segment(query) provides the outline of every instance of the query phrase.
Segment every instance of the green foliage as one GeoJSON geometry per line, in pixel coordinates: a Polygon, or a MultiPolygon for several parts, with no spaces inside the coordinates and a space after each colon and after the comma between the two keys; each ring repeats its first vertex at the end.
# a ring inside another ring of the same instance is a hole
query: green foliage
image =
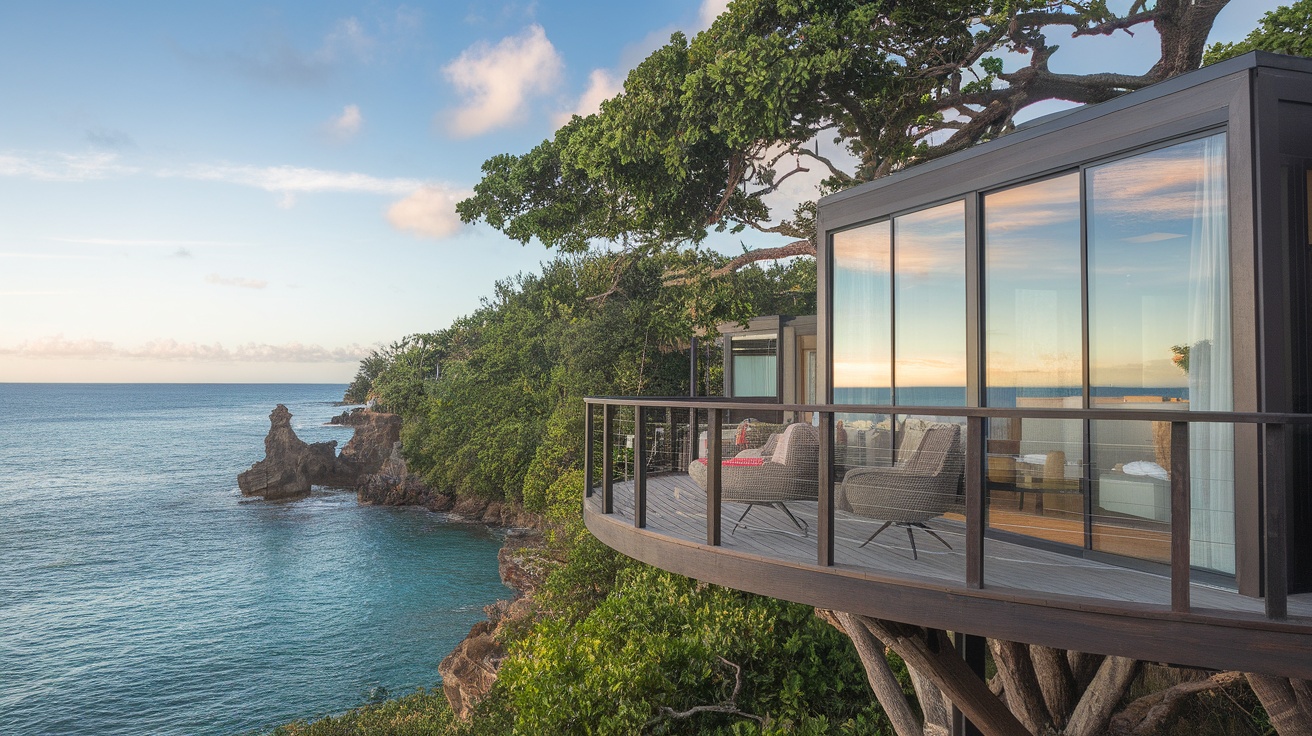
{"type": "Polygon", "coordinates": [[[1236,43],[1217,43],[1209,47],[1204,56],[1203,64],[1211,64],[1256,50],[1289,55],[1312,57],[1312,0],[1299,0],[1287,6],[1282,6],[1265,14],[1260,21],[1258,27],[1249,33],[1245,39],[1236,43]]]}
{"type": "Polygon", "coordinates": [[[408,696],[362,707],[337,716],[328,717],[309,723],[300,721],[277,728],[272,732],[272,736],[426,736],[455,735],[459,733],[459,723],[440,689],[418,691],[408,696]]]}
{"type": "Polygon", "coordinates": [[[562,615],[542,617],[529,636],[514,645],[497,683],[514,715],[514,733],[591,734],[675,733],[682,734],[873,734],[890,732],[870,693],[863,671],[849,640],[814,616],[808,607],[707,585],[637,564],[621,571],[611,594],[581,620],[562,615]],[[764,725],[741,715],[705,712],[684,720],[664,717],[661,708],[684,711],[698,705],[722,704],[731,699],[736,683],[735,665],[741,666],[741,689],[734,706],[766,720],[764,725]]]}

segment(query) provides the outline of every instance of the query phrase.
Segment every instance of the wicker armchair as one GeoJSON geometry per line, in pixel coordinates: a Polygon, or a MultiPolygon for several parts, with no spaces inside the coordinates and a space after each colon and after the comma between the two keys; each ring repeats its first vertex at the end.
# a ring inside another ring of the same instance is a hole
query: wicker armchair
{"type": "Polygon", "coordinates": [[[960,426],[939,423],[926,429],[915,450],[907,455],[905,461],[891,467],[867,467],[853,469],[845,475],[836,502],[838,508],[858,515],[884,520],[884,524],[860,546],[864,547],[891,525],[906,527],[914,558],[918,558],[913,533],[915,527],[925,531],[949,549],[950,545],[923,522],[943,514],[955,504],[959,485],[964,469],[964,458],[960,438],[960,426]]]}
{"type": "MultiPolygon", "coordinates": [[[[805,536],[809,533],[806,522],[797,519],[784,503],[789,501],[818,499],[818,436],[815,427],[799,423],[789,425],[772,437],[759,449],[749,449],[721,462],[721,500],[748,504],[747,508],[734,524],[732,535],[755,505],[765,505],[780,509],[805,536]]],[[[706,489],[708,470],[704,457],[690,464],[688,473],[701,488],[706,489]]]]}

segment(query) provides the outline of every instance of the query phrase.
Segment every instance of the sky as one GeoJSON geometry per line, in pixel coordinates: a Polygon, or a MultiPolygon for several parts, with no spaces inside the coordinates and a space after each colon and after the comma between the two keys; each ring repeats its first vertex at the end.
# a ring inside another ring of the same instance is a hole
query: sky
{"type": "MultiPolygon", "coordinates": [[[[409,334],[440,329],[473,310],[499,279],[536,269],[554,255],[535,242],[520,246],[486,225],[461,225],[453,207],[479,181],[481,162],[499,153],[526,153],[575,112],[586,114],[619,89],[625,74],[676,31],[695,34],[723,10],[726,0],[677,0],[659,3],[569,1],[396,3],[364,1],[178,3],[11,0],[0,4],[0,382],[348,382],[369,350],[409,334]]],[[[1145,71],[1158,53],[1155,34],[1138,30],[1133,38],[1064,39],[1052,66],[1059,72],[1145,71]]],[[[1212,40],[1238,40],[1275,0],[1232,0],[1217,21],[1212,40]]],[[[780,197],[804,198],[813,184],[798,177],[780,197]]]]}

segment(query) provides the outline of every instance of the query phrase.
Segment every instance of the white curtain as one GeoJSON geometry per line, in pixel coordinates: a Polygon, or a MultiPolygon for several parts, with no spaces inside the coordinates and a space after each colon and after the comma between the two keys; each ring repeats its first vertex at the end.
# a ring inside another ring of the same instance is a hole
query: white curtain
{"type": "MultiPolygon", "coordinates": [[[[1201,140],[1200,178],[1196,191],[1191,246],[1189,289],[1189,367],[1188,378],[1190,409],[1202,411],[1228,411],[1233,409],[1233,393],[1228,212],[1225,134],[1201,140]]],[[[1232,424],[1192,424],[1190,430],[1191,530],[1191,565],[1233,574],[1235,570],[1234,477],[1234,436],[1232,424]]]]}

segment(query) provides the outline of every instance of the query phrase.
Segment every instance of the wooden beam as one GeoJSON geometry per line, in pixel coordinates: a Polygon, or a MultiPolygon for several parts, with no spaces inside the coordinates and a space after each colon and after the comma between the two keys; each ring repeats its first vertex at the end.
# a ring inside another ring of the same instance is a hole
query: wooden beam
{"type": "Polygon", "coordinates": [[[1263,450],[1263,492],[1264,586],[1265,608],[1268,619],[1283,620],[1287,618],[1287,597],[1288,589],[1287,566],[1287,537],[1286,436],[1285,427],[1280,424],[1265,424],[1263,428],[1264,445],[1263,450]]]}
{"type": "Polygon", "coordinates": [[[614,405],[606,404],[603,407],[603,447],[602,512],[606,514],[613,514],[613,473],[614,445],[613,431],[614,405]]]}
{"type": "Polygon", "coordinates": [[[1181,613],[1190,611],[1190,569],[1191,507],[1189,441],[1189,426],[1187,422],[1175,421],[1170,426],[1171,558],[1171,592],[1172,610],[1181,613]]]}
{"type": "Polygon", "coordinates": [[[832,566],[834,561],[834,493],[835,475],[834,452],[834,414],[830,412],[819,412],[819,464],[818,485],[819,491],[817,527],[817,563],[821,566],[832,566]]]}
{"type": "Polygon", "coordinates": [[[647,428],[646,415],[643,407],[639,406],[635,408],[634,453],[634,512],[633,521],[635,527],[642,528],[646,527],[647,493],[647,478],[646,467],[648,460],[645,441],[647,428]]]}
{"type": "Polygon", "coordinates": [[[966,499],[966,587],[977,589],[984,587],[984,543],[986,522],[984,508],[984,419],[980,417],[968,417],[967,422],[965,460],[966,461],[964,482],[966,499]]]}
{"type": "Polygon", "coordinates": [[[722,409],[714,408],[708,411],[707,486],[706,500],[707,544],[718,547],[721,543],[721,498],[722,444],[722,409]]]}

